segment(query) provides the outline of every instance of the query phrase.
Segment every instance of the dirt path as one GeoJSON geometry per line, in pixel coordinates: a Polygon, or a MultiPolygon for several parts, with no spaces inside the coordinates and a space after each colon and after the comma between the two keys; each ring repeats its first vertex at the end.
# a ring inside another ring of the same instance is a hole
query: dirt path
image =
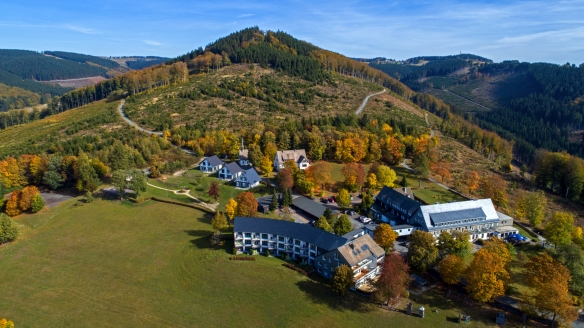
{"type": "Polygon", "coordinates": [[[449,93],[455,96],[473,104],[480,107],[490,111],[492,111],[492,109],[490,108],[473,101],[460,95],[448,90],[436,89],[437,90],[438,90],[449,93]]]}
{"type": "Polygon", "coordinates": [[[213,211],[216,211],[216,206],[217,208],[218,204],[213,204],[213,206],[212,206],[193,196],[187,191],[175,190],[168,189],[153,185],[147,182],[147,185],[152,187],[155,188],[163,190],[172,192],[177,195],[184,195],[200,203],[200,204],[213,211]]]}
{"type": "Polygon", "coordinates": [[[362,112],[366,105],[370,97],[382,94],[386,92],[386,89],[383,90],[383,91],[369,95],[365,98],[363,102],[359,108],[356,112],[356,115],[358,115],[362,112]]]}

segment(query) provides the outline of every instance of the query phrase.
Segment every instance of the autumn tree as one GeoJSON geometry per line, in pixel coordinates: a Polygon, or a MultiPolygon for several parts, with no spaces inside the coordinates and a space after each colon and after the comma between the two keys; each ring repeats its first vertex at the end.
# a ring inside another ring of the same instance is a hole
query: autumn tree
{"type": "Polygon", "coordinates": [[[230,221],[232,221],[235,215],[237,207],[237,202],[232,198],[230,198],[226,205],[226,210],[225,210],[227,217],[230,221]]]}
{"type": "Polygon", "coordinates": [[[100,182],[94,168],[91,164],[90,158],[86,154],[82,152],[78,157],[74,165],[74,173],[77,180],[76,187],[79,192],[84,191],[95,191],[97,188],[100,182]]]}
{"type": "Polygon", "coordinates": [[[333,277],[331,283],[331,287],[334,293],[339,295],[344,296],[349,288],[353,286],[353,271],[347,265],[343,264],[338,266],[334,269],[333,277]]]}
{"type": "Polygon", "coordinates": [[[369,173],[367,176],[367,186],[369,189],[376,190],[378,185],[377,178],[375,173],[369,173]]]}
{"type": "Polygon", "coordinates": [[[285,167],[285,168],[279,170],[277,176],[278,183],[281,188],[286,189],[291,189],[294,185],[294,180],[292,174],[292,170],[289,168],[285,167]]]}
{"type": "Polygon", "coordinates": [[[349,218],[346,214],[342,214],[337,220],[334,224],[333,229],[335,233],[336,234],[340,236],[344,235],[348,233],[353,230],[351,222],[349,218]]]}
{"type": "Polygon", "coordinates": [[[372,206],[373,206],[374,202],[373,196],[370,195],[372,194],[367,193],[363,195],[361,205],[361,207],[364,211],[372,206]]]}
{"type": "Polygon", "coordinates": [[[313,182],[315,186],[319,186],[324,191],[324,186],[331,181],[331,174],[332,168],[331,164],[325,161],[319,161],[314,163],[306,170],[307,178],[313,182]]]}
{"type": "Polygon", "coordinates": [[[431,233],[425,232],[420,230],[416,230],[409,236],[409,245],[407,255],[408,262],[414,267],[423,272],[424,272],[434,264],[438,257],[438,251],[434,237],[431,233]]]}
{"type": "Polygon", "coordinates": [[[332,227],[330,226],[328,222],[324,216],[322,216],[316,221],[315,226],[315,227],[332,233],[333,231],[332,227]]]}
{"type": "Polygon", "coordinates": [[[349,193],[346,189],[340,189],[336,197],[336,201],[340,207],[346,207],[350,206],[351,202],[351,197],[349,193]]]}
{"type": "Polygon", "coordinates": [[[10,157],[0,162],[0,179],[6,188],[11,188],[21,186],[27,184],[27,180],[24,174],[24,169],[18,166],[18,162],[15,158],[10,157]]]}
{"type": "Polygon", "coordinates": [[[378,185],[382,187],[385,186],[392,188],[395,186],[394,183],[397,178],[397,176],[394,170],[393,170],[389,167],[382,165],[380,165],[377,169],[377,181],[378,185]]]}
{"type": "Polygon", "coordinates": [[[480,182],[479,174],[475,171],[469,171],[465,173],[464,180],[464,184],[467,188],[470,194],[472,195],[475,190],[479,188],[479,180],[480,182]]]}
{"type": "Polygon", "coordinates": [[[3,213],[0,213],[0,244],[13,241],[18,237],[19,233],[19,229],[12,218],[7,215],[3,213]]]}
{"type": "Polygon", "coordinates": [[[416,171],[416,172],[421,178],[426,179],[428,178],[430,169],[430,162],[428,158],[424,153],[416,154],[413,160],[413,167],[416,171]]]}
{"type": "Polygon", "coordinates": [[[516,211],[516,216],[520,219],[528,220],[533,226],[538,226],[542,223],[545,216],[547,205],[547,199],[544,192],[540,190],[541,191],[535,192],[524,192],[519,198],[516,211]]]}
{"type": "Polygon", "coordinates": [[[220,194],[219,186],[217,182],[215,181],[213,181],[210,185],[207,193],[209,197],[215,198],[214,199],[216,203],[218,199],[220,194]]]}
{"type": "Polygon", "coordinates": [[[22,213],[22,211],[19,204],[20,203],[21,195],[21,191],[19,190],[15,190],[12,194],[8,201],[6,202],[5,209],[6,214],[12,217],[16,216],[22,213]]]}
{"type": "Polygon", "coordinates": [[[375,242],[385,249],[386,253],[389,253],[390,250],[393,249],[394,243],[397,238],[397,234],[395,233],[390,225],[385,223],[381,223],[374,231],[374,238],[375,242]]]}
{"type": "Polygon", "coordinates": [[[452,254],[448,255],[438,262],[438,271],[445,282],[450,285],[454,285],[458,283],[463,275],[466,269],[464,260],[459,256],[452,254]]]}
{"type": "Polygon", "coordinates": [[[257,201],[254,196],[253,193],[248,191],[249,192],[244,192],[238,195],[236,199],[237,206],[236,209],[236,216],[252,217],[256,216],[258,205],[257,201]]]}
{"type": "Polygon", "coordinates": [[[572,306],[572,301],[568,289],[568,283],[572,278],[568,270],[562,264],[555,260],[548,254],[544,252],[538,255],[532,256],[525,265],[526,282],[528,286],[532,288],[532,294],[530,298],[531,303],[538,312],[552,316],[552,327],[557,319],[561,326],[571,326],[572,322],[578,318],[577,310],[572,306]]]}
{"type": "Polygon", "coordinates": [[[546,225],[544,234],[547,240],[551,242],[555,247],[559,247],[567,245],[572,242],[572,235],[574,228],[574,219],[573,215],[567,212],[562,212],[558,211],[553,214],[552,218],[546,225]]]}
{"type": "Polygon", "coordinates": [[[270,172],[271,173],[273,169],[273,163],[269,156],[263,156],[260,163],[260,168],[268,180],[269,183],[270,172]]]}
{"type": "Polygon", "coordinates": [[[433,169],[436,175],[440,176],[442,182],[446,181],[451,179],[450,168],[450,163],[445,161],[441,161],[434,164],[433,169]]]}
{"type": "Polygon", "coordinates": [[[482,196],[485,198],[491,198],[494,204],[499,207],[506,208],[508,203],[507,196],[507,182],[498,175],[494,174],[492,175],[486,175],[482,177],[479,181],[479,186],[481,190],[482,196]]]}
{"type": "Polygon", "coordinates": [[[498,255],[501,261],[507,269],[512,260],[512,255],[509,250],[508,244],[506,243],[500,238],[494,236],[489,240],[483,241],[483,248],[490,252],[498,255]]]}
{"type": "Polygon", "coordinates": [[[12,321],[4,318],[0,319],[0,328],[14,328],[14,324],[13,321],[12,321]]]}
{"type": "Polygon", "coordinates": [[[228,227],[228,223],[224,214],[218,211],[214,217],[211,222],[213,229],[220,232],[228,227]]]}
{"type": "Polygon", "coordinates": [[[19,206],[22,212],[27,211],[31,209],[32,200],[35,195],[40,195],[40,193],[36,186],[28,186],[24,188],[23,188],[20,194],[19,205],[19,206]]]}
{"type": "Polygon", "coordinates": [[[503,260],[499,255],[484,248],[476,252],[473,260],[469,266],[465,277],[468,283],[466,288],[468,293],[476,300],[480,302],[492,302],[496,297],[503,296],[505,292],[505,284],[509,281],[510,277],[503,260]]]}
{"type": "Polygon", "coordinates": [[[356,190],[360,187],[363,186],[365,175],[363,168],[361,164],[353,163],[346,163],[341,170],[341,172],[345,178],[344,185],[350,190],[356,190]]]}
{"type": "Polygon", "coordinates": [[[569,287],[574,294],[580,295],[584,294],[584,249],[575,244],[570,244],[557,249],[555,252],[550,252],[554,258],[568,269],[572,277],[572,279],[569,287]]]}
{"type": "Polygon", "coordinates": [[[154,178],[158,178],[161,174],[161,171],[164,164],[161,158],[157,155],[153,155],[150,160],[149,162],[150,168],[150,177],[154,178]]]}
{"type": "Polygon", "coordinates": [[[392,309],[399,305],[401,299],[407,295],[407,289],[411,281],[409,273],[409,267],[402,255],[394,251],[386,255],[383,262],[380,275],[374,284],[376,288],[375,297],[383,302],[387,306],[392,309]]]}

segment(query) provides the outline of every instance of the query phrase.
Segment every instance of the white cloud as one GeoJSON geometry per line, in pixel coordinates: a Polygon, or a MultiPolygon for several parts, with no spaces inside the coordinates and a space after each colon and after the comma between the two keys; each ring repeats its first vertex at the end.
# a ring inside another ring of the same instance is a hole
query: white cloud
{"type": "Polygon", "coordinates": [[[254,16],[254,14],[243,14],[236,17],[238,18],[242,18],[247,17],[254,16]]]}
{"type": "Polygon", "coordinates": [[[91,28],[87,28],[85,27],[68,24],[61,26],[61,28],[67,29],[85,34],[99,34],[101,33],[91,28]]]}

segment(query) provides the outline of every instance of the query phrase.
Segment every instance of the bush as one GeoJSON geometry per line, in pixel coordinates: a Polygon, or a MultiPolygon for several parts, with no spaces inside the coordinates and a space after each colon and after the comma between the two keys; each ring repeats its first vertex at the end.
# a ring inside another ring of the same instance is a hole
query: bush
{"type": "Polygon", "coordinates": [[[0,214],[0,244],[13,241],[17,238],[19,234],[19,230],[12,218],[5,214],[0,214]]]}
{"type": "Polygon", "coordinates": [[[231,259],[230,260],[250,261],[256,261],[256,258],[252,256],[233,256],[229,258],[231,259]]]}
{"type": "Polygon", "coordinates": [[[234,247],[232,251],[233,256],[234,255],[237,255],[237,248],[234,247]]]}
{"type": "Polygon", "coordinates": [[[94,199],[93,194],[89,191],[87,191],[85,195],[85,200],[87,203],[91,203],[94,199]]]}
{"type": "Polygon", "coordinates": [[[265,253],[266,257],[269,257],[270,255],[270,251],[268,250],[267,249],[265,253]]]}
{"type": "Polygon", "coordinates": [[[308,276],[308,273],[304,270],[293,265],[289,263],[285,263],[284,266],[300,273],[304,275],[304,276],[308,276]]]}
{"type": "Polygon", "coordinates": [[[33,213],[36,213],[40,211],[45,205],[45,201],[43,197],[39,194],[37,194],[33,196],[31,202],[31,209],[33,213]]]}

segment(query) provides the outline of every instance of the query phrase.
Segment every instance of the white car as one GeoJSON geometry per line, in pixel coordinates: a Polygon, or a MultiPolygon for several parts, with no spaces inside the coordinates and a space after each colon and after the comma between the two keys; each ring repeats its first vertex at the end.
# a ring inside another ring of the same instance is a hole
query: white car
{"type": "Polygon", "coordinates": [[[359,218],[362,223],[366,224],[371,222],[371,219],[367,217],[361,217],[359,218]]]}

